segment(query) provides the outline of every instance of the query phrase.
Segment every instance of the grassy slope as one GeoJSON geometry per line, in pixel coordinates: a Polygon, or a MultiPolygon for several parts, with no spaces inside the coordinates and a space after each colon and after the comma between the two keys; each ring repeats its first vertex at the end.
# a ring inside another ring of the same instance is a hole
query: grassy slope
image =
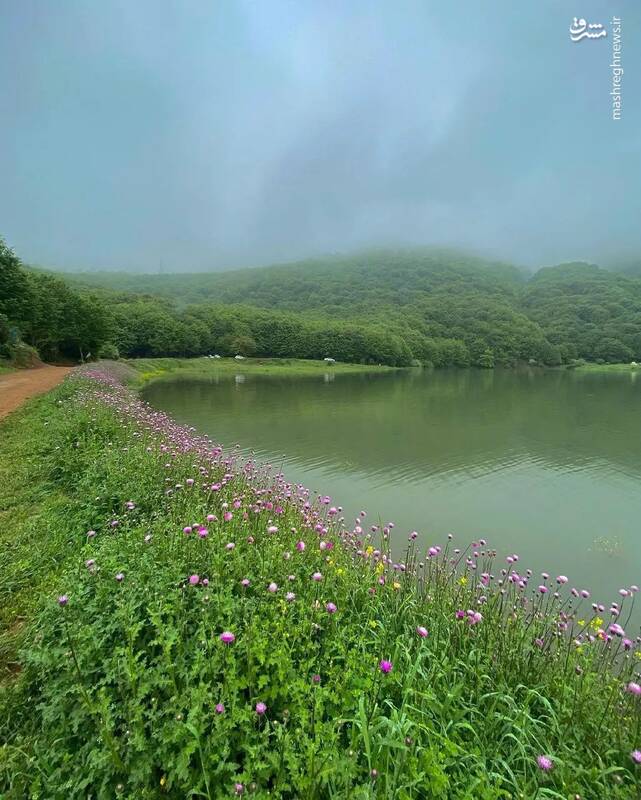
{"type": "Polygon", "coordinates": [[[479,569],[453,568],[444,553],[434,556],[417,587],[413,577],[411,549],[406,573],[377,560],[374,540],[363,557],[352,558],[351,547],[365,534],[349,534],[342,543],[324,505],[311,512],[286,497],[287,487],[259,472],[235,471],[205,443],[146,412],[127,391],[75,378],[11,416],[0,428],[0,482],[3,544],[0,577],[4,659],[14,662],[15,644],[22,644],[19,673],[11,663],[0,702],[0,794],[4,798],[140,798],[231,797],[237,782],[256,798],[432,798],[478,800],[518,797],[634,798],[639,791],[629,751],[640,743],[638,699],[622,692],[620,681],[632,675],[636,658],[623,659],[625,677],[608,677],[614,650],[597,641],[575,648],[570,641],[585,624],[570,616],[569,636],[558,637],[559,603],[530,589],[525,604],[514,583],[503,596],[493,581],[487,589],[479,580],[481,573],[500,573],[486,548],[475,557],[479,569]],[[483,620],[474,626],[454,618],[456,609],[482,609],[483,620]],[[206,514],[213,514],[206,539],[182,533],[185,525],[203,524],[206,514]],[[551,755],[555,766],[549,774],[536,769],[536,755],[551,755]],[[233,646],[218,641],[222,629],[237,635],[233,646]],[[192,573],[208,579],[209,586],[188,584],[192,573]],[[394,663],[388,675],[378,668],[381,658],[394,663]],[[268,705],[264,717],[253,711],[258,700],[268,705]],[[61,609],[54,598],[64,592],[69,604],[61,609]],[[417,624],[429,628],[427,639],[416,634],[417,624]],[[335,544],[329,551],[319,548],[321,539],[335,544]],[[274,595],[266,589],[272,580],[280,587],[274,595]]]}

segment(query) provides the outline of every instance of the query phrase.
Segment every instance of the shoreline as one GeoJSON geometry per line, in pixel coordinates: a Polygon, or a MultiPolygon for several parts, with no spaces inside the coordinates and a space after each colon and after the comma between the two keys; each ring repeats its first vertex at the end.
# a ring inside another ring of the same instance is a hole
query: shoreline
{"type": "Polygon", "coordinates": [[[0,578],[0,596],[11,599],[2,612],[1,654],[13,658],[0,695],[0,737],[22,743],[0,759],[0,791],[10,784],[25,796],[55,796],[63,780],[69,800],[83,797],[86,762],[98,763],[91,778],[107,787],[103,796],[152,796],[159,784],[172,800],[191,792],[227,798],[238,784],[260,797],[390,797],[407,783],[415,787],[407,797],[425,797],[437,778],[450,797],[476,796],[496,800],[507,793],[535,796],[539,787],[589,796],[634,797],[637,707],[637,647],[623,629],[636,586],[618,600],[616,617],[590,608],[589,591],[568,588],[566,576],[531,576],[513,555],[503,562],[483,539],[460,548],[451,540],[418,550],[413,534],[368,523],[365,511],[353,526],[341,520],[340,508],[250,461],[239,460],[206,438],[146,405],[108,369],[85,367],[49,394],[31,401],[2,425],[5,447],[0,455],[0,497],[13,523],[4,529],[5,567],[0,578]],[[397,563],[390,556],[390,539],[406,540],[407,556],[397,563]],[[320,774],[305,754],[333,766],[320,774]]]}

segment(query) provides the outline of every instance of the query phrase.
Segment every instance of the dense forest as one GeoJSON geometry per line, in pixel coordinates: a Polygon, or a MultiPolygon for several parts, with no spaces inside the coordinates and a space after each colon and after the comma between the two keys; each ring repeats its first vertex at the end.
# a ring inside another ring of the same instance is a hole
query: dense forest
{"type": "Polygon", "coordinates": [[[18,336],[47,359],[105,356],[194,356],[208,354],[310,358],[332,357],[336,360],[397,365],[421,364],[490,367],[528,362],[555,366],[581,360],[604,362],[641,360],[641,280],[580,262],[541,269],[533,277],[511,265],[450,251],[431,249],[369,252],[231,272],[164,275],[112,273],[83,273],[61,276],[24,268],[12,251],[2,244],[0,258],[0,349],[18,336]]]}

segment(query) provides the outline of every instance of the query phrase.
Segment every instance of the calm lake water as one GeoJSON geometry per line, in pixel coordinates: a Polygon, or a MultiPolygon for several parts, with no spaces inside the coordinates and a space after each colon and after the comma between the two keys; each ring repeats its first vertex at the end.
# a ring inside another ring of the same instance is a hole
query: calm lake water
{"type": "Polygon", "coordinates": [[[395,373],[286,378],[245,375],[207,380],[178,379],[149,385],[144,398],[183,423],[192,425],[227,447],[236,445],[283,470],[287,478],[330,496],[345,509],[348,519],[366,508],[369,522],[394,521],[399,553],[406,544],[408,531],[418,530],[425,545],[443,542],[450,531],[458,544],[483,536],[502,554],[519,553],[521,567],[569,575],[572,585],[591,589],[595,598],[605,602],[615,598],[617,588],[641,581],[641,375],[528,370],[411,371],[395,373]]]}

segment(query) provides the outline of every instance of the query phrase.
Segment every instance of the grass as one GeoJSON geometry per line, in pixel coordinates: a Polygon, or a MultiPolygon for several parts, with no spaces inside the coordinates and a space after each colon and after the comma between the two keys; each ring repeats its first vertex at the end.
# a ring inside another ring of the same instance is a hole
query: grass
{"type": "Polygon", "coordinates": [[[161,378],[182,375],[186,377],[204,377],[220,375],[250,374],[265,375],[306,376],[322,375],[328,372],[343,374],[390,371],[398,368],[391,367],[341,363],[329,364],[322,361],[295,359],[263,358],[248,358],[238,362],[233,358],[210,359],[206,358],[146,358],[142,359],[130,359],[125,362],[139,373],[138,382],[144,383],[161,378]]]}
{"type": "Polygon", "coordinates": [[[624,632],[636,592],[619,599],[615,615],[571,594],[562,580],[530,577],[517,561],[500,559],[484,541],[458,549],[453,540],[427,549],[391,526],[342,523],[340,509],[250,462],[242,462],[145,405],[107,373],[85,371],[11,416],[0,429],[1,643],[4,668],[0,706],[0,797],[14,799],[161,798],[368,798],[497,800],[501,798],[639,798],[638,768],[629,754],[641,745],[639,702],[635,687],[639,666],[637,646],[624,632]],[[536,765],[539,755],[552,760],[549,772],[536,765]],[[232,644],[219,639],[224,630],[235,635],[232,644]]]}
{"type": "Polygon", "coordinates": [[[9,362],[3,359],[0,359],[0,375],[9,374],[16,371],[16,367],[9,362]]]}
{"type": "Polygon", "coordinates": [[[583,372],[599,373],[602,372],[632,372],[641,371],[641,365],[632,365],[628,363],[616,364],[604,364],[586,363],[574,368],[578,371],[583,372]]]}

